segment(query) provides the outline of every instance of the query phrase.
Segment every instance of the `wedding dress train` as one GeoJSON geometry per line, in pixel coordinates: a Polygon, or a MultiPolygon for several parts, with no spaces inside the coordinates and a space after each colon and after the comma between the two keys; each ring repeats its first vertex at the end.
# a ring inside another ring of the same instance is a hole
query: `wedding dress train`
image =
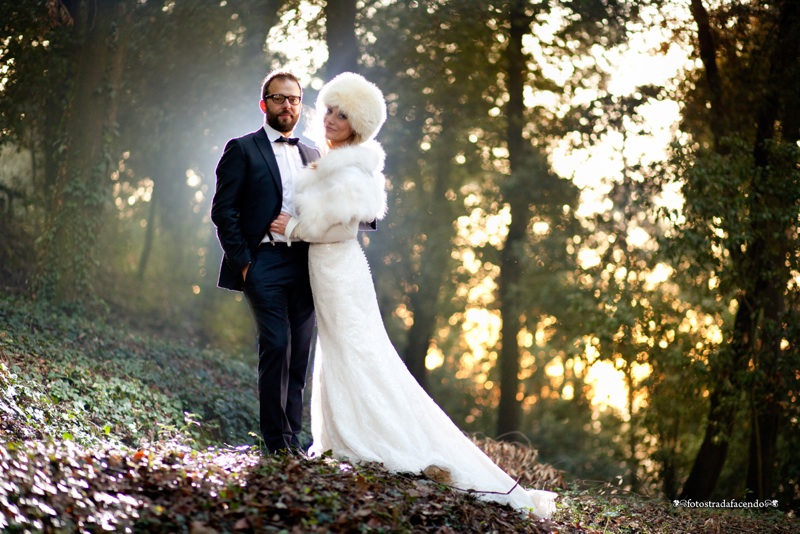
{"type": "Polygon", "coordinates": [[[309,453],[314,457],[331,450],[334,457],[344,457],[353,462],[380,462],[390,471],[420,473],[432,465],[450,473],[448,485],[465,490],[474,490],[478,498],[510,505],[517,509],[530,509],[539,517],[549,517],[554,509],[554,492],[525,489],[495,464],[463,433],[417,383],[395,350],[384,328],[368,263],[356,238],[340,242],[311,245],[309,251],[309,270],[315,303],[319,333],[319,348],[314,361],[311,406],[311,425],[313,440],[309,453]]]}

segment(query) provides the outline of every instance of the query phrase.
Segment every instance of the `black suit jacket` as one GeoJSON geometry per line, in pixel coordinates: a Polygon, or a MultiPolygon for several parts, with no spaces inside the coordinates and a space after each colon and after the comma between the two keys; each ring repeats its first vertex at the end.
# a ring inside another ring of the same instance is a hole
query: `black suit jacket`
{"type": "MultiPolygon", "coordinates": [[[[224,255],[220,269],[218,285],[224,288],[241,291],[243,286],[242,269],[250,263],[256,249],[267,232],[269,225],[280,213],[282,198],[282,185],[278,167],[269,138],[262,127],[255,132],[228,141],[216,169],[216,191],[212,201],[211,214],[224,255]]],[[[319,151],[299,142],[298,146],[304,165],[319,158],[319,151]]]]}

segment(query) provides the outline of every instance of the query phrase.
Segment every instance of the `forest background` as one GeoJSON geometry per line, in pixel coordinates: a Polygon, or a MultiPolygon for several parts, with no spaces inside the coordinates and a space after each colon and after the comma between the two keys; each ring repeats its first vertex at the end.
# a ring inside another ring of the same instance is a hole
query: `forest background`
{"type": "Polygon", "coordinates": [[[258,89],[267,69],[290,64],[306,69],[305,115],[312,118],[316,90],[339,71],[358,71],[379,85],[388,99],[389,118],[379,137],[387,152],[390,211],[379,232],[363,237],[389,333],[410,370],[464,431],[532,442],[543,461],[581,479],[618,480],[621,488],[674,498],[777,499],[781,509],[797,509],[800,499],[798,408],[799,335],[798,203],[800,196],[800,5],[796,1],[660,0],[445,1],[147,0],[24,0],[0,3],[0,275],[3,293],[133,326],[159,337],[224,350],[237,365],[254,363],[253,323],[241,296],[215,288],[221,254],[208,213],[214,189],[214,166],[227,139],[259,128],[258,89]],[[656,85],[613,84],[615,74],[640,67],[625,62],[631,49],[645,46],[655,66],[667,54],[686,58],[672,76],[656,85]],[[675,113],[665,143],[661,115],[675,113]]]}

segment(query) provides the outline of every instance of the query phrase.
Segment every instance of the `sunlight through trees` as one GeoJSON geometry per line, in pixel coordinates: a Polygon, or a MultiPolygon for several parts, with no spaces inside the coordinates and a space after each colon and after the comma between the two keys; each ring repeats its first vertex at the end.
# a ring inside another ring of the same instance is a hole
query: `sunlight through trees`
{"type": "Polygon", "coordinates": [[[798,445],[800,266],[798,219],[800,200],[800,4],[793,0],[570,1],[374,0],[75,1],[21,0],[0,6],[0,288],[74,311],[112,315],[167,336],[187,336],[197,344],[248,355],[254,342],[253,325],[242,299],[217,289],[215,275],[221,255],[208,214],[216,164],[227,138],[261,126],[258,87],[268,69],[283,66],[296,71],[305,86],[303,136],[312,141],[315,93],[334,73],[355,68],[386,94],[389,117],[379,139],[386,149],[390,212],[378,232],[363,236],[387,329],[411,372],[464,430],[532,442],[545,459],[577,477],[624,480],[624,489],[704,499],[716,496],[777,497],[787,507],[800,501],[800,462],[792,452],[798,445]]]}

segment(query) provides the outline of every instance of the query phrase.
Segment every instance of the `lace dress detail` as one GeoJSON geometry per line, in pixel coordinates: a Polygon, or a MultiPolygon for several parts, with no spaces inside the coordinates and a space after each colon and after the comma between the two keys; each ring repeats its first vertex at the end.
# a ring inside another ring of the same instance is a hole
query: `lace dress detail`
{"type": "Polygon", "coordinates": [[[477,493],[478,498],[510,505],[518,509],[531,509],[538,517],[549,517],[554,509],[554,493],[515,486],[515,480],[496,465],[460,430],[417,383],[395,350],[384,328],[368,263],[358,240],[353,239],[341,242],[309,245],[309,269],[319,332],[319,344],[314,361],[311,407],[311,424],[313,443],[309,452],[313,457],[332,449],[334,456],[354,462],[379,462],[393,472],[423,473],[432,468],[451,485],[460,489],[502,493],[511,492],[507,495],[477,493]]]}

